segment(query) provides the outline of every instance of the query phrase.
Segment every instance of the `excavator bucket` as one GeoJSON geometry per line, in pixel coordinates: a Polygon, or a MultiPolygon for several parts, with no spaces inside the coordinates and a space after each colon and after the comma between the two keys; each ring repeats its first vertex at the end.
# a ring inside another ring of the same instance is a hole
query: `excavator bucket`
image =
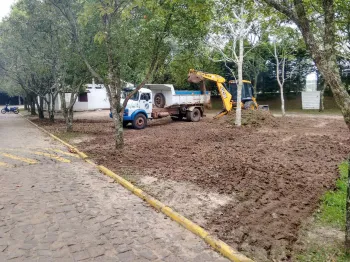
{"type": "Polygon", "coordinates": [[[203,81],[204,81],[204,77],[201,76],[195,73],[190,71],[188,75],[188,82],[193,83],[199,83],[203,81]]]}

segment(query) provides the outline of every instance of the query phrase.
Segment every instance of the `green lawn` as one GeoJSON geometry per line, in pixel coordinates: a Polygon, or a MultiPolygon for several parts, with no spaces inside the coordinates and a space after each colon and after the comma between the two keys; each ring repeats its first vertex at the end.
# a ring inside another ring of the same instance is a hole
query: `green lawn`
{"type": "MultiPolygon", "coordinates": [[[[324,196],[322,197],[319,211],[315,216],[315,221],[313,226],[318,227],[329,228],[329,230],[333,230],[333,229],[344,232],[345,228],[346,203],[348,168],[348,163],[344,162],[339,167],[340,177],[336,183],[336,189],[333,191],[326,192],[324,196]]],[[[345,251],[343,245],[343,241],[337,242],[330,239],[322,242],[314,241],[309,241],[306,250],[296,256],[296,261],[307,262],[326,262],[330,261],[341,262],[350,261],[350,256],[345,254],[345,251]]]]}
{"type": "Polygon", "coordinates": [[[348,164],[345,162],[340,165],[339,169],[340,173],[340,177],[336,183],[336,190],[327,192],[322,198],[322,203],[320,208],[320,212],[317,216],[317,220],[322,224],[327,225],[343,230],[345,229],[346,202],[347,186],[348,168],[348,164]]]}

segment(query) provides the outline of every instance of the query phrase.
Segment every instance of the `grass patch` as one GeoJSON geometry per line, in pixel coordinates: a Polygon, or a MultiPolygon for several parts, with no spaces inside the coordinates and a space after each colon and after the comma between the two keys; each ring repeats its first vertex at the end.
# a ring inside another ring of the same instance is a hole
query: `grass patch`
{"type": "Polygon", "coordinates": [[[350,257],[345,255],[344,250],[343,248],[334,246],[332,247],[321,247],[317,245],[308,248],[307,252],[297,256],[297,261],[306,262],[327,262],[331,261],[338,262],[346,262],[350,261],[350,257]]]}
{"type": "MultiPolygon", "coordinates": [[[[313,226],[321,228],[323,227],[337,230],[340,232],[345,232],[346,210],[347,180],[348,178],[348,162],[343,162],[339,167],[340,177],[336,182],[336,190],[326,192],[321,199],[320,209],[315,216],[315,221],[313,226]]],[[[344,245],[344,241],[334,241],[330,238],[325,241],[309,240],[308,239],[306,249],[295,257],[297,261],[307,262],[312,261],[323,262],[333,261],[337,262],[350,261],[350,256],[345,254],[344,245]]],[[[324,238],[324,236],[320,236],[320,239],[324,238]]]]}
{"type": "Polygon", "coordinates": [[[338,229],[345,230],[346,205],[347,184],[348,170],[348,165],[346,161],[339,166],[340,177],[336,183],[336,191],[330,191],[326,192],[322,198],[322,202],[320,208],[320,213],[318,213],[316,217],[318,222],[324,225],[328,225],[334,227],[338,229]]]}

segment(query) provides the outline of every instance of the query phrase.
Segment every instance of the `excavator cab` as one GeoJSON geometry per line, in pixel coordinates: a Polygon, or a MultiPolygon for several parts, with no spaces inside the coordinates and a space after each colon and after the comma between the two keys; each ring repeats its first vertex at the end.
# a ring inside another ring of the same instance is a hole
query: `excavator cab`
{"type": "MultiPolygon", "coordinates": [[[[254,90],[252,85],[249,81],[243,80],[243,85],[242,89],[241,100],[242,102],[251,101],[254,96],[254,90]]],[[[230,82],[229,80],[229,87],[228,89],[232,96],[233,101],[237,102],[237,89],[238,83],[235,81],[231,80],[230,82]]]]}
{"type": "MultiPolygon", "coordinates": [[[[242,108],[247,109],[251,109],[253,110],[258,109],[258,104],[257,106],[256,100],[254,96],[254,90],[252,85],[250,81],[244,80],[243,81],[243,85],[242,89],[241,98],[242,108]]],[[[232,80],[230,81],[229,82],[229,86],[228,90],[232,95],[233,104],[235,105],[237,102],[237,88],[238,84],[237,81],[232,80]]]]}

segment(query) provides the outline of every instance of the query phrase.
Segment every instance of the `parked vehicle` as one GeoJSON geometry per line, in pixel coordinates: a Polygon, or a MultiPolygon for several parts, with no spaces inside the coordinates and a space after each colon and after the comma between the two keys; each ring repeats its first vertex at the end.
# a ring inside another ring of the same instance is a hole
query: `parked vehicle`
{"type": "Polygon", "coordinates": [[[19,112],[18,107],[10,107],[9,109],[8,105],[8,103],[1,111],[2,114],[13,112],[13,113],[18,114],[19,112]]]}
{"type": "MultiPolygon", "coordinates": [[[[194,122],[198,122],[204,114],[204,108],[205,104],[210,103],[210,92],[206,92],[206,94],[202,94],[201,91],[175,91],[173,85],[167,84],[147,84],[136,93],[134,95],[128,102],[124,112],[123,121],[123,125],[127,126],[130,122],[135,129],[144,129],[147,125],[147,119],[156,119],[170,116],[175,121],[180,121],[185,119],[194,122]]],[[[124,98],[134,90],[132,87],[128,89],[124,89],[123,98],[124,98]]],[[[109,117],[113,117],[111,113],[109,117]]]]}
{"type": "Polygon", "coordinates": [[[190,69],[188,76],[188,81],[192,83],[199,83],[205,80],[209,80],[215,82],[217,86],[220,95],[222,99],[224,108],[215,118],[218,118],[227,114],[232,110],[239,106],[243,109],[250,110],[269,110],[268,105],[258,105],[254,96],[253,88],[251,82],[243,79],[243,86],[241,94],[241,101],[240,105],[237,105],[237,85],[236,81],[229,81],[229,92],[225,86],[226,79],[222,76],[205,72],[190,69]]]}

